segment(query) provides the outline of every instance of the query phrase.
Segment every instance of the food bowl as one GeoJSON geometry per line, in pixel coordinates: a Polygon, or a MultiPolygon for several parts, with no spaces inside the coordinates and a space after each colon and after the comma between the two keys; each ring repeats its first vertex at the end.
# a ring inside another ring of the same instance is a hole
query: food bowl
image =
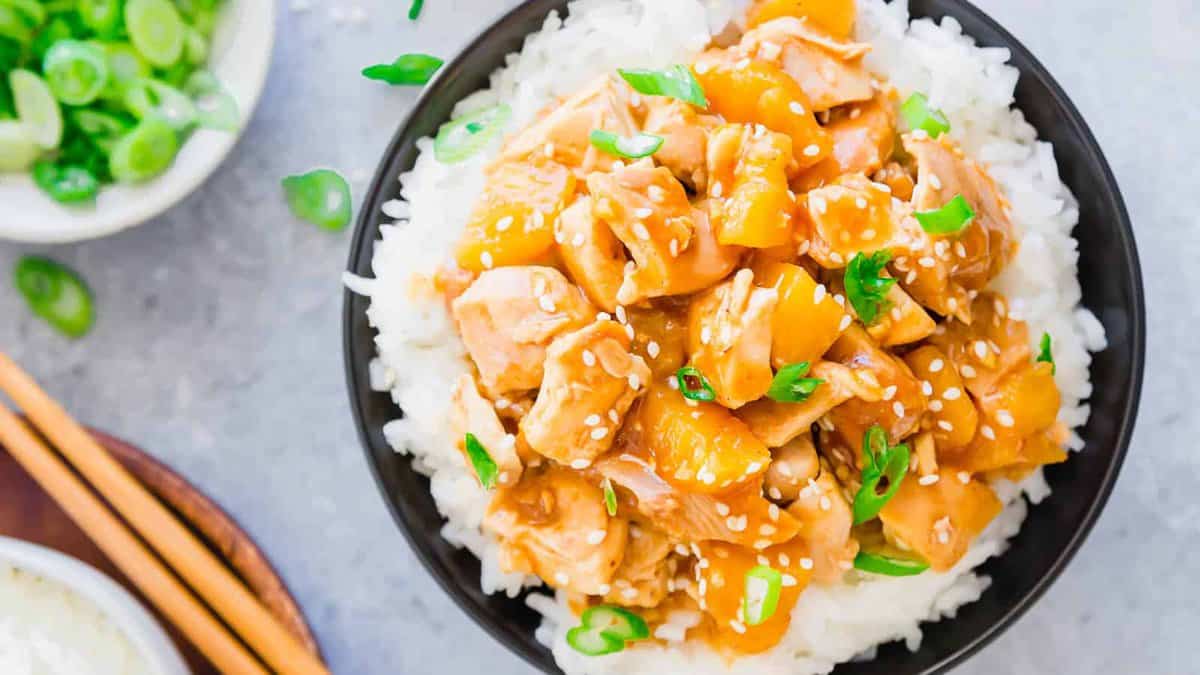
{"type": "Polygon", "coordinates": [[[160,176],[140,185],[110,185],[101,190],[93,206],[68,206],[56,202],[42,192],[27,174],[0,174],[0,239],[44,244],[73,242],[102,237],[143,223],[162,213],[199,187],[229,153],[248,124],[265,83],[274,42],[275,3],[258,0],[226,0],[215,29],[208,67],[237,102],[241,123],[236,133],[199,129],[182,146],[172,166],[160,176]]]}
{"type": "MultiPolygon", "coordinates": [[[[1145,320],[1142,283],[1131,224],[1117,185],[1101,151],[1081,115],[1046,70],[1009,32],[964,0],[910,0],[912,18],[953,16],[981,45],[1008,48],[1020,75],[1015,101],[1043,140],[1053,142],[1062,179],[1079,198],[1079,271],[1083,304],[1097,316],[1107,332],[1108,348],[1093,355],[1091,417],[1078,432],[1086,444],[1078,457],[1045,470],[1054,494],[1032,509],[1007,552],[977,569],[993,581],[979,600],[961,607],[953,620],[924,624],[921,648],[913,653],[897,642],[879,647],[876,659],[838,665],[838,675],[930,675],[947,671],[991,641],[1033,604],[1065,568],[1098,518],[1114,484],[1132,434],[1143,374],[1145,320]]],[[[383,425],[398,415],[390,396],[370,388],[369,364],[375,356],[374,332],[365,315],[369,300],[347,291],[344,309],[344,351],[351,405],[368,460],[387,505],[418,556],[450,596],[490,634],[545,673],[559,672],[550,653],[533,636],[540,617],[519,598],[486,595],[479,587],[479,561],[468,551],[454,547],[440,536],[442,524],[426,479],[413,470],[410,458],[396,453],[383,437],[383,425]]],[[[351,246],[348,272],[371,277],[371,256],[380,225],[391,221],[381,212],[382,204],[399,196],[398,176],[414,166],[417,139],[434,134],[461,98],[485,86],[490,72],[504,64],[504,55],[520,48],[525,35],[539,29],[548,11],[565,9],[566,0],[532,0],[511,11],[476,38],[431,83],[390,144],[365,199],[351,246]]]]}

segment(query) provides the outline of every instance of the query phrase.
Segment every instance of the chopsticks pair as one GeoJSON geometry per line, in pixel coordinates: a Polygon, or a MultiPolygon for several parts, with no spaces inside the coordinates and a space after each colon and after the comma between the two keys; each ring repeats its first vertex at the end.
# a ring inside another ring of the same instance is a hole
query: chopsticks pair
{"type": "Polygon", "coordinates": [[[269,668],[284,675],[329,675],[326,667],[274,618],[254,594],[187,528],[5,354],[0,351],[0,392],[6,393],[36,427],[121,517],[117,516],[26,423],[0,401],[0,443],[111,560],[143,593],[221,672],[230,675],[267,675],[269,668]]]}

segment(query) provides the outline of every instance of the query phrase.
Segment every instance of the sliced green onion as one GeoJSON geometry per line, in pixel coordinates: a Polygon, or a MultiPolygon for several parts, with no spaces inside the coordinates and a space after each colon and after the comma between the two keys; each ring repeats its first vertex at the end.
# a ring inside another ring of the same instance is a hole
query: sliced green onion
{"type": "Polygon", "coordinates": [[[847,266],[844,276],[844,284],[847,296],[860,320],[866,325],[871,325],[888,306],[887,293],[896,282],[895,278],[881,275],[892,258],[890,251],[882,250],[871,254],[857,253],[847,266]]]}
{"type": "Polygon", "coordinates": [[[289,176],[283,179],[282,184],[288,205],[294,215],[325,229],[335,231],[344,229],[351,220],[351,195],[348,182],[337,172],[326,169],[317,169],[304,174],[289,176]]]}
{"type": "Polygon", "coordinates": [[[128,183],[138,183],[143,182],[160,174],[170,166],[179,150],[178,136],[171,124],[159,117],[151,115],[145,118],[131,131],[114,144],[109,161],[110,172],[117,181],[128,183]]]}
{"type": "Polygon", "coordinates": [[[412,0],[407,17],[411,20],[416,20],[419,16],[422,10],[424,4],[424,0],[412,0]]]}
{"type": "Polygon", "coordinates": [[[77,10],[82,21],[85,25],[101,37],[107,38],[116,37],[122,22],[122,4],[120,0],[78,0],[77,10]]]}
{"type": "Polygon", "coordinates": [[[618,71],[622,78],[636,91],[645,95],[664,96],[681,100],[702,108],[707,108],[708,104],[703,89],[688,67],[683,65],[676,65],[664,70],[620,69],[618,71]]]}
{"type": "Polygon", "coordinates": [[[808,399],[818,386],[824,383],[822,379],[805,377],[811,368],[808,361],[783,366],[776,374],[767,392],[767,397],[779,402],[802,402],[808,399]]]}
{"type": "Polygon", "coordinates": [[[975,216],[975,212],[963,196],[958,194],[940,208],[928,211],[918,211],[914,214],[924,231],[931,234],[948,235],[957,234],[970,224],[975,216]]]}
{"type": "Polygon", "coordinates": [[[604,500],[606,511],[610,517],[616,516],[618,505],[616,494],[609,478],[605,477],[603,482],[604,500]]]}
{"type": "Polygon", "coordinates": [[[777,609],[782,587],[782,573],[768,566],[759,565],[746,572],[744,580],[744,596],[743,609],[746,626],[756,626],[762,624],[773,616],[777,609]]]}
{"type": "Polygon", "coordinates": [[[419,53],[403,54],[390,64],[379,64],[370,66],[362,70],[362,75],[366,78],[385,82],[392,85],[425,85],[445,62],[441,59],[431,55],[419,53]]]}
{"type": "Polygon", "coordinates": [[[43,151],[34,140],[26,125],[18,121],[10,120],[2,120],[0,124],[0,173],[24,171],[29,168],[43,151]]]}
{"type": "MultiPolygon", "coordinates": [[[[59,15],[52,18],[50,22],[38,32],[30,47],[35,63],[41,63],[52,46],[62,40],[67,40],[75,37],[75,32],[71,22],[66,19],[64,15],[59,15]]],[[[9,70],[0,65],[0,71],[9,70]]]]}
{"type": "Polygon", "coordinates": [[[1052,337],[1048,332],[1044,332],[1040,338],[1039,353],[1036,358],[1036,362],[1043,362],[1050,363],[1052,367],[1051,371],[1052,375],[1056,374],[1056,364],[1052,352],[1052,337]]]}
{"type": "Polygon", "coordinates": [[[598,630],[604,634],[626,642],[647,639],[650,635],[649,628],[643,619],[635,613],[627,609],[613,605],[598,605],[587,608],[581,615],[581,626],[598,630]]]}
{"type": "Polygon", "coordinates": [[[441,162],[447,164],[460,162],[479,152],[501,133],[511,118],[512,110],[507,104],[499,104],[490,107],[470,112],[441,126],[434,142],[435,157],[441,162]]]}
{"type": "Polygon", "coordinates": [[[123,94],[122,87],[151,76],[152,70],[150,66],[137,51],[129,43],[115,42],[106,42],[98,44],[105,50],[109,71],[109,90],[117,97],[123,94]]]}
{"type": "Polygon", "coordinates": [[[48,259],[34,256],[25,256],[19,260],[14,270],[14,283],[34,314],[68,337],[77,338],[87,334],[95,320],[92,295],[85,282],[74,272],[65,266],[48,259]]]}
{"type": "Polygon", "coordinates": [[[602,151],[614,156],[633,159],[646,157],[652,155],[660,149],[665,139],[660,136],[643,133],[638,133],[631,137],[624,137],[611,132],[597,129],[591,131],[589,137],[591,144],[602,151]]]}
{"type": "Polygon", "coordinates": [[[185,31],[183,57],[186,62],[192,65],[198,66],[202,65],[208,60],[209,50],[207,39],[199,30],[191,26],[186,26],[185,31]]]}
{"type": "Polygon", "coordinates": [[[690,400],[706,402],[715,400],[716,396],[715,391],[707,379],[696,367],[686,366],[679,369],[676,374],[676,378],[681,394],[686,398],[690,400]]]}
{"type": "Polygon", "coordinates": [[[39,27],[46,22],[47,16],[47,9],[37,0],[0,0],[0,4],[9,6],[19,13],[24,15],[26,22],[35,28],[39,27]]]}
{"type": "Polygon", "coordinates": [[[465,449],[480,483],[487,491],[494,488],[498,474],[498,466],[480,441],[472,433],[466,433],[465,438],[465,449]]]}
{"type": "Polygon", "coordinates": [[[77,128],[81,131],[98,147],[110,154],[116,142],[125,134],[136,126],[136,122],[124,116],[91,109],[71,110],[70,116],[77,128]]]}
{"type": "Polygon", "coordinates": [[[230,132],[236,131],[240,125],[240,117],[237,102],[211,72],[205,70],[201,70],[193,73],[188,79],[183,89],[184,93],[192,99],[196,110],[196,120],[201,127],[230,132]]]}
{"type": "Polygon", "coordinates": [[[32,175],[35,183],[55,201],[70,204],[90,201],[94,199],[100,188],[100,183],[96,176],[85,168],[67,165],[59,166],[49,161],[39,161],[34,165],[32,175]]]}
{"type": "Polygon", "coordinates": [[[175,87],[154,79],[143,79],[126,86],[124,100],[127,108],[140,118],[155,116],[167,122],[176,132],[187,133],[197,121],[198,115],[196,107],[189,96],[175,87]]]}
{"type": "Polygon", "coordinates": [[[0,38],[6,38],[23,47],[31,45],[35,36],[34,30],[23,14],[5,4],[0,4],[0,38]]]}
{"type": "Polygon", "coordinates": [[[49,48],[43,60],[43,72],[48,86],[56,98],[63,103],[78,106],[85,105],[95,100],[105,88],[108,82],[109,74],[107,58],[103,50],[95,45],[75,40],[60,40],[49,48]]]}
{"type": "Polygon", "coordinates": [[[132,44],[147,61],[156,66],[164,68],[171,66],[179,60],[185,45],[185,25],[175,5],[169,0],[126,0],[124,11],[125,24],[132,44]]]}
{"type": "Polygon", "coordinates": [[[55,149],[61,143],[63,131],[63,120],[59,104],[44,80],[36,74],[28,70],[18,69],[9,73],[9,80],[17,113],[20,119],[26,126],[34,141],[44,149],[55,149]]]}
{"type": "Polygon", "coordinates": [[[863,447],[863,459],[862,484],[855,496],[852,508],[855,526],[874,518],[898,490],[909,468],[910,456],[909,448],[904,444],[889,446],[885,432],[879,425],[874,425],[864,434],[863,447]],[[881,485],[886,478],[886,484],[880,492],[881,485]]]}
{"type": "Polygon", "coordinates": [[[944,114],[939,110],[930,106],[927,97],[920,93],[914,93],[901,105],[900,112],[911,130],[922,129],[932,138],[937,138],[940,134],[950,131],[950,125],[944,114]]]}
{"type": "Polygon", "coordinates": [[[619,652],[625,648],[625,642],[619,639],[605,634],[599,630],[583,626],[577,626],[568,630],[566,637],[567,644],[576,651],[588,656],[599,656],[619,652]]]}
{"type": "Polygon", "coordinates": [[[912,576],[920,574],[930,568],[927,562],[913,558],[903,558],[864,551],[860,551],[856,556],[853,563],[856,569],[870,573],[888,576],[912,576]]]}

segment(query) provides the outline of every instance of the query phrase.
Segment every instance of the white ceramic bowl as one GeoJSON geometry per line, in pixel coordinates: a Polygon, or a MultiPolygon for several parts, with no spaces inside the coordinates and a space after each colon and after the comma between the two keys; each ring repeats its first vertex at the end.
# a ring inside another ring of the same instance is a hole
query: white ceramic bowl
{"type": "Polygon", "coordinates": [[[6,537],[0,537],[0,559],[22,570],[62,585],[94,604],[121,632],[146,663],[150,671],[159,675],[190,675],[190,671],[180,654],[164,630],[147,610],[126,590],[111,579],[85,563],[45,547],[6,537]]]}
{"type": "MultiPolygon", "coordinates": [[[[167,172],[141,186],[105,186],[94,206],[70,207],[57,203],[41,192],[26,174],[0,174],[0,238],[35,243],[64,243],[101,237],[142,223],[161,213],[196,189],[217,167],[233,147],[240,134],[198,129],[183,146],[173,165],[167,172]]],[[[243,129],[247,126],[265,83],[274,42],[275,4],[274,0],[227,0],[217,23],[208,66],[237,101],[243,129]]]]}

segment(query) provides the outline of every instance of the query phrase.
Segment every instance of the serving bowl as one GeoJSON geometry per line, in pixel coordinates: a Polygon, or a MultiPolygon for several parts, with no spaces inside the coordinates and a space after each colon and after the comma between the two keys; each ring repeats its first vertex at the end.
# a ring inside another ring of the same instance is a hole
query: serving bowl
{"type": "MultiPolygon", "coordinates": [[[[915,653],[896,642],[881,646],[874,660],[839,665],[837,675],[931,675],[944,672],[986,645],[1030,607],[1065,568],[1098,518],[1116,479],[1132,434],[1143,374],[1145,318],[1141,275],[1131,224],[1115,179],[1089,128],[1059,85],[1021,43],[983,12],[963,0],[909,0],[912,18],[953,16],[982,46],[1007,47],[1020,74],[1015,101],[1042,138],[1054,144],[1061,177],[1079,199],[1079,271],[1084,305],[1096,315],[1107,332],[1108,348],[1093,355],[1091,417],[1078,431],[1086,446],[1070,461],[1045,469],[1053,494],[1032,509],[1007,552],[978,568],[993,581],[979,600],[959,608],[955,619],[923,625],[924,639],[915,653]]],[[[388,394],[371,390],[368,367],[375,354],[374,331],[365,318],[369,300],[347,291],[343,319],[345,364],[352,409],[367,458],[386,503],[417,555],[449,595],[490,634],[545,673],[558,672],[550,652],[533,638],[540,617],[519,598],[486,595],[479,587],[479,562],[471,553],[448,544],[440,535],[442,524],[426,479],[412,469],[411,458],[397,454],[386,441],[381,428],[398,413],[388,394]]],[[[539,29],[548,11],[565,9],[566,0],[530,0],[496,21],[441,70],[392,139],[365,199],[351,246],[348,272],[371,277],[371,256],[380,225],[391,221],[381,213],[382,203],[399,197],[398,175],[414,166],[417,139],[433,135],[462,97],[486,86],[489,73],[504,64],[504,55],[520,48],[525,35],[539,29]]]]}
{"type": "Polygon", "coordinates": [[[237,102],[241,123],[236,133],[199,129],[182,146],[172,166],[160,176],[141,185],[110,185],[101,190],[94,206],[68,206],[53,201],[38,188],[27,174],[0,174],[0,238],[31,243],[66,243],[102,237],[145,222],[160,214],[198,188],[229,153],[248,124],[266,81],[274,42],[275,3],[261,0],[226,0],[215,28],[208,67],[237,102]]]}

